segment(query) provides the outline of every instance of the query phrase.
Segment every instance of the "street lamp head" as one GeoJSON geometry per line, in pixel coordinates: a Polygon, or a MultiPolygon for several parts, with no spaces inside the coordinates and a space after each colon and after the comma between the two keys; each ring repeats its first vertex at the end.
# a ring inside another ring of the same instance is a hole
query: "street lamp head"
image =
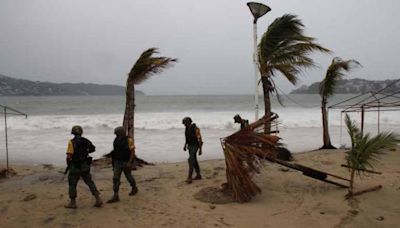
{"type": "Polygon", "coordinates": [[[248,2],[247,5],[249,8],[254,18],[254,23],[256,23],[258,18],[262,17],[264,15],[271,10],[271,8],[261,3],[253,2],[248,2]]]}

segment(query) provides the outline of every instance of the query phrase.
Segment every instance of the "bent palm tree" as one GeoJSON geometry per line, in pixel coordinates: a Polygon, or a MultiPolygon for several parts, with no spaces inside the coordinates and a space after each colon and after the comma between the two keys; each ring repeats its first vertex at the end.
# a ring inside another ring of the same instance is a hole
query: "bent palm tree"
{"type": "Polygon", "coordinates": [[[328,98],[334,94],[337,83],[340,80],[345,76],[344,72],[349,72],[354,68],[362,65],[355,60],[343,60],[339,57],[335,57],[328,68],[325,77],[320,84],[319,93],[321,97],[321,107],[323,127],[323,146],[319,149],[336,149],[331,143],[329,134],[328,125],[328,114],[326,106],[327,106],[328,98]]]}
{"type": "MultiPolygon", "coordinates": [[[[316,43],[313,37],[304,36],[304,26],[301,21],[294,15],[287,14],[274,20],[274,21],[263,35],[258,47],[258,59],[264,98],[265,116],[269,117],[271,114],[271,105],[270,94],[275,93],[278,95],[276,87],[273,78],[277,73],[281,73],[291,84],[296,84],[299,75],[304,69],[315,66],[314,62],[309,56],[312,52],[317,51],[325,53],[329,53],[329,50],[316,43]]],[[[271,122],[266,122],[264,131],[266,133],[270,132],[271,126],[271,122]]]]}
{"type": "Polygon", "coordinates": [[[374,137],[372,137],[368,134],[362,135],[360,130],[347,114],[346,115],[345,120],[348,132],[350,136],[351,140],[351,150],[347,152],[346,159],[347,165],[350,171],[350,184],[348,196],[352,198],[354,191],[354,180],[355,174],[360,175],[369,168],[373,170],[373,163],[380,159],[380,155],[384,154],[384,149],[393,147],[400,143],[400,138],[396,134],[389,132],[384,132],[380,133],[374,137]]]}
{"type": "Polygon", "coordinates": [[[123,125],[127,132],[128,136],[134,140],[134,120],[135,98],[135,86],[141,83],[150,77],[155,74],[160,73],[165,69],[172,66],[172,62],[176,62],[177,59],[165,57],[153,57],[153,55],[158,53],[157,48],[150,48],[142,53],[139,58],[133,66],[128,76],[126,87],[126,101],[125,112],[123,121],[123,125]]]}

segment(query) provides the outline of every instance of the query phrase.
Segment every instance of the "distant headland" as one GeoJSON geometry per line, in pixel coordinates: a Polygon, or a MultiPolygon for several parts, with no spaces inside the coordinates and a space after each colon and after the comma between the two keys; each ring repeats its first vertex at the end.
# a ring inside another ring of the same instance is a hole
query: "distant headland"
{"type": "MultiPolygon", "coordinates": [[[[104,96],[125,95],[125,87],[116,85],[105,85],[89,83],[57,83],[34,81],[13,78],[0,74],[0,96],[71,96],[75,95],[80,96],[104,96]]],[[[144,95],[144,93],[136,90],[136,95],[144,95]]]]}
{"type": "MultiPolygon", "coordinates": [[[[386,94],[387,93],[398,91],[400,90],[400,79],[375,81],[355,78],[356,79],[344,79],[339,81],[335,90],[335,94],[356,94],[365,93],[371,91],[378,91],[390,85],[392,85],[385,90],[386,94]]],[[[304,85],[299,88],[292,91],[291,94],[319,94],[319,86],[320,82],[316,82],[308,86],[304,85]]]]}

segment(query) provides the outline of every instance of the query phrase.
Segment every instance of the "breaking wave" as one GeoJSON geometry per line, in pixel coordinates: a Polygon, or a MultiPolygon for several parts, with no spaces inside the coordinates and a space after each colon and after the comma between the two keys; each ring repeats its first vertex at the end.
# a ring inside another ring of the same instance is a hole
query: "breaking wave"
{"type": "MultiPolygon", "coordinates": [[[[220,112],[195,111],[193,112],[152,112],[139,113],[135,115],[135,128],[145,130],[157,130],[180,129],[184,128],[181,122],[183,117],[190,116],[199,127],[203,129],[228,130],[238,128],[233,122],[233,117],[237,112],[220,112]]],[[[8,128],[12,130],[19,130],[34,131],[46,129],[70,129],[74,124],[82,125],[84,129],[103,129],[105,130],[112,129],[122,124],[123,115],[115,114],[100,114],[88,115],[46,115],[30,116],[26,119],[22,117],[18,117],[12,116],[8,118],[8,128]]],[[[312,128],[321,127],[321,115],[318,109],[300,109],[291,108],[279,110],[279,126],[285,128],[312,128]]],[[[381,113],[381,124],[400,125],[400,116],[393,112],[381,113]]],[[[331,111],[329,114],[329,124],[332,126],[341,126],[341,116],[339,111],[331,111]]],[[[365,124],[377,124],[377,114],[366,115],[365,124]]],[[[249,112],[239,113],[245,118],[250,119],[250,123],[254,118],[254,114],[249,112]]],[[[359,114],[352,114],[352,119],[359,120],[359,114]]]]}

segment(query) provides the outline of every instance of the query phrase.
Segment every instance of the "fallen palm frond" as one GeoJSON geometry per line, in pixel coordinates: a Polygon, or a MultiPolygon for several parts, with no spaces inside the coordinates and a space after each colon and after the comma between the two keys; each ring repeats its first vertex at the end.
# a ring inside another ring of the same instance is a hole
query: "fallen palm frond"
{"type": "Polygon", "coordinates": [[[221,139],[221,142],[225,157],[226,167],[227,184],[223,187],[229,192],[234,200],[240,202],[246,202],[248,201],[257,194],[261,192],[261,189],[253,182],[252,178],[255,173],[259,173],[259,168],[262,160],[266,159],[275,160],[277,153],[277,149],[279,137],[262,133],[264,129],[264,124],[276,119],[278,116],[272,116],[269,118],[264,117],[253,123],[241,130],[225,138],[221,139]]]}

